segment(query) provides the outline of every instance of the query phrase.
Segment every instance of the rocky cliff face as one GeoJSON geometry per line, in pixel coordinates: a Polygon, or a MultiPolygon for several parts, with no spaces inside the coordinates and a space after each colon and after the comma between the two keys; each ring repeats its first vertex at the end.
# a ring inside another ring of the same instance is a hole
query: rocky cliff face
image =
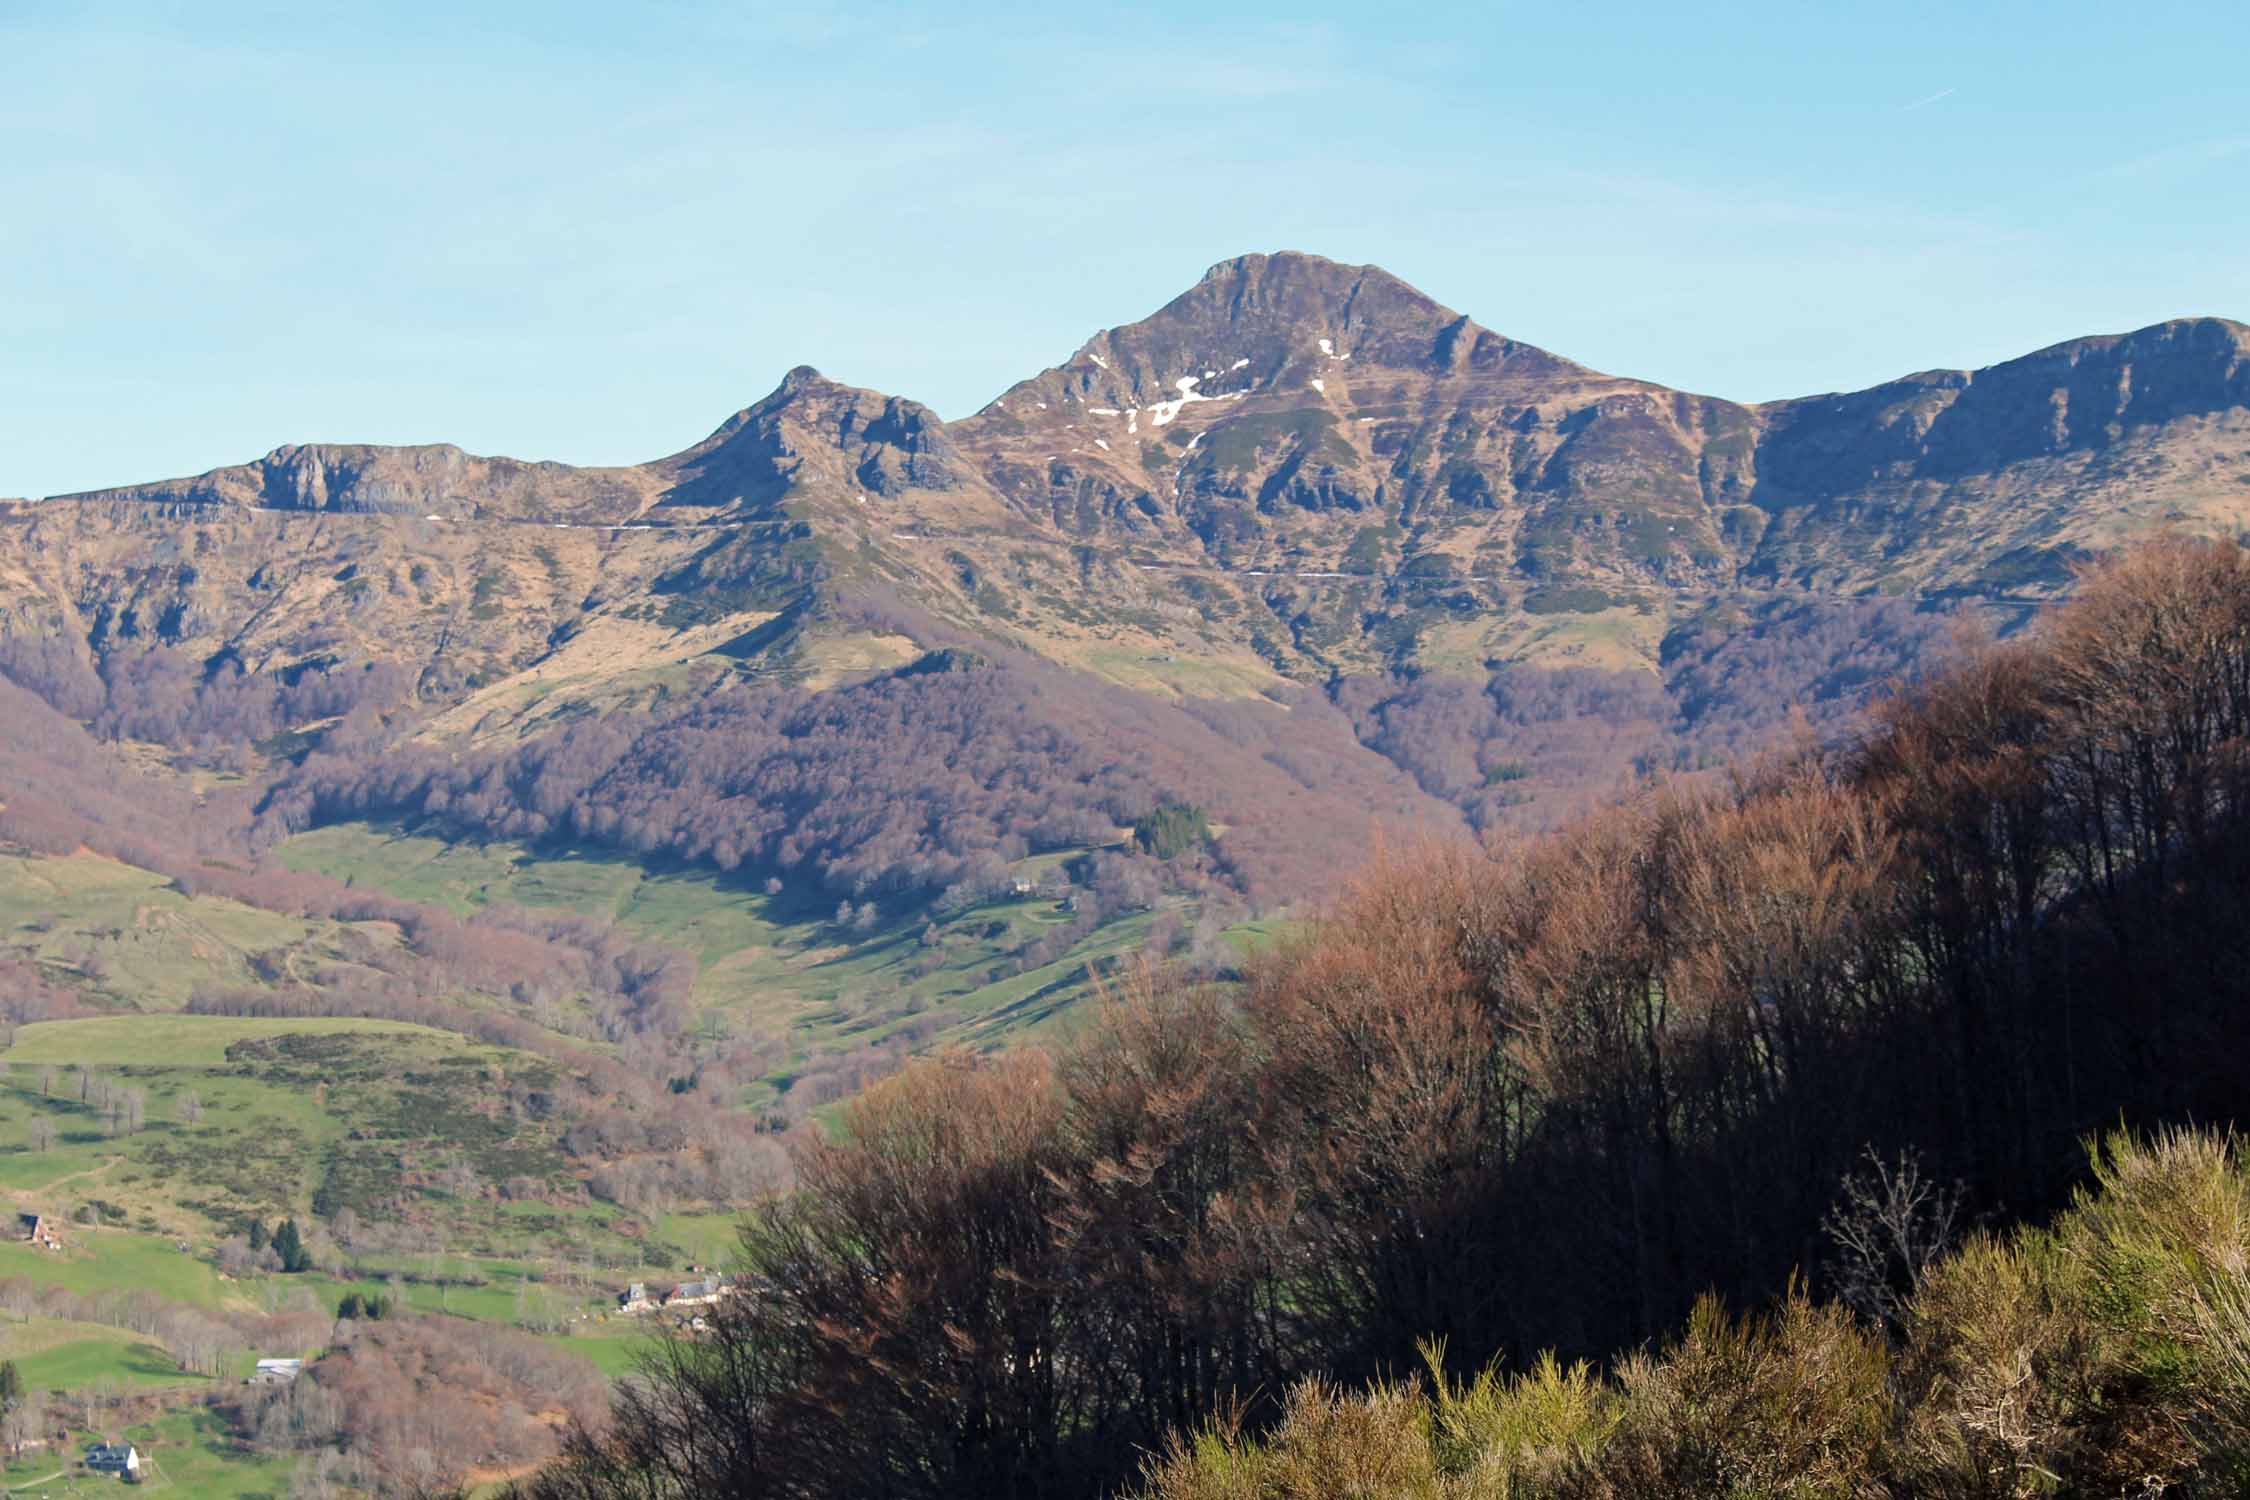
{"type": "Polygon", "coordinates": [[[451,445],[389,447],[370,445],[304,444],[280,447],[254,463],[223,468],[192,478],[61,497],[65,501],[128,501],[293,511],[435,516],[447,519],[628,519],[648,502],[648,477],[640,469],[575,468],[565,464],[472,456],[451,445]]]}
{"type": "Polygon", "coordinates": [[[948,492],[976,488],[981,480],[934,412],[916,402],[839,384],[806,365],[791,371],[771,395],[732,417],[700,444],[645,468],[660,484],[663,507],[708,512],[704,519],[774,519],[788,500],[864,503],[870,495],[895,500],[911,491],[948,492]]]}
{"type": "Polygon", "coordinates": [[[2250,521],[2250,328],[2209,318],[2063,344],[1981,372],[1928,371],[1864,392],[1748,406],[1600,373],[1482,327],[1382,271],[1288,253],[1228,260],[1148,319],[1099,333],[1071,357],[952,425],[910,400],[842,385],[804,367],[690,449],[643,465],[602,470],[472,456],[450,447],[297,446],[199,477],[0,509],[0,630],[59,634],[96,650],[127,641],[275,665],[316,653],[406,657],[441,694],[504,697],[706,657],[795,678],[883,665],[941,629],[1051,656],[1149,692],[1235,693],[1387,663],[1450,671],[1523,657],[1623,665],[1652,661],[1668,625],[1727,597],[1870,590],[2026,600],[2065,586],[2074,559],[2159,523],[2233,534],[2250,521]]]}
{"type": "Polygon", "coordinates": [[[1930,371],[1863,392],[1775,403],[1762,409],[1753,502],[1773,526],[1750,562],[1752,573],[1816,585],[1867,582],[1967,591],[2058,588],[2075,556],[2113,544],[2134,530],[2166,522],[2231,535],[2250,520],[2250,327],[2216,318],[2171,322],[2124,335],[2074,340],[1983,371],[1930,371]]]}

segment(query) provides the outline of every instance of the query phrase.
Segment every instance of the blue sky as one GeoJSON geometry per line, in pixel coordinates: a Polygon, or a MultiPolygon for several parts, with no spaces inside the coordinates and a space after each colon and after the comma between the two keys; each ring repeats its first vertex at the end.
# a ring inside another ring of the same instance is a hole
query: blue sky
{"type": "Polygon", "coordinates": [[[452,441],[474,450],[582,462],[636,462],[689,444],[801,362],[962,415],[1105,327],[1145,316],[1222,257],[1280,247],[1381,264],[1489,326],[1599,367],[1744,400],[1849,388],[1933,365],[1981,365],[2068,337],[2203,312],[2250,319],[2250,5],[2168,3],[1420,5],[592,5],[323,7],[0,0],[0,494],[43,494],[199,471],[295,440],[452,441]]]}

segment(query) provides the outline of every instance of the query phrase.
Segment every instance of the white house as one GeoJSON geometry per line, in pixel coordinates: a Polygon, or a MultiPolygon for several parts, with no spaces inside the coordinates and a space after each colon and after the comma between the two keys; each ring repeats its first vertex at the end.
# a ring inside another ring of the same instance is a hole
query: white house
{"type": "Polygon", "coordinates": [[[303,1370],[304,1360],[300,1358],[270,1358],[257,1361],[252,1374],[246,1383],[260,1385],[274,1385],[291,1383],[297,1379],[303,1370]]]}
{"type": "Polygon", "coordinates": [[[141,1474],[142,1463],[136,1448],[128,1443],[121,1444],[95,1443],[86,1450],[85,1463],[88,1469],[97,1472],[114,1474],[129,1481],[137,1482],[141,1474]]]}

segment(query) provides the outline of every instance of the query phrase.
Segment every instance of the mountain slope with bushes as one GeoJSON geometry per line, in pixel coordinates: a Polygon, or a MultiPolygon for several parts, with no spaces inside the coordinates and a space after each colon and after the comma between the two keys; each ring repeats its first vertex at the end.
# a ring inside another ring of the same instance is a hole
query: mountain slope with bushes
{"type": "MultiPolygon", "coordinates": [[[[1911,1493],[2035,1493],[2058,1462],[2095,1494],[2161,1482],[2217,1494],[2238,1475],[2240,1416],[2194,1408],[2229,1347],[2192,1321],[2250,1300],[2229,1227],[2243,1213],[2239,1169],[2223,1147],[2112,1156],[2112,1199],[2150,1179],[2150,1220],[2117,1228],[2112,1261],[2081,1269],[2134,1282],[2141,1304],[2072,1282],[2078,1262],[1986,1247],[1930,1272],[1931,1234],[1901,1268],[1867,1256],[1883,1235],[1849,1221],[1896,1194],[1864,1181],[1870,1162],[1936,1185],[1944,1207],[1907,1189],[1908,1218],[2037,1220],[2068,1205],[2089,1135],[2243,1117],[2246,829],[2250,808],[2250,552],[2174,538],[2123,555],[2019,641],[1981,649],[1887,701],[1853,742],[1803,746],[1719,785],[1654,787],[1543,837],[1488,851],[1442,846],[1374,866],[1323,921],[1255,966],[1239,996],[1150,970],[1077,1037],[1047,1050],[924,1061],[847,1107],[839,1134],[800,1153],[798,1190],[753,1218],[743,1251],[763,1293],[724,1317],[710,1343],[679,1346],[534,1494],[1098,1495],[1135,1481],[1138,1455],[1237,1407],[1248,1434],[1279,1420],[1286,1470],[1292,1384],[1391,1376],[1434,1340],[1450,1379],[1539,1352],[1614,1364],[1616,1385],[1582,1393],[1615,1429],[1583,1453],[1586,1493],[1708,1494],[1713,1475],[1771,1488],[1812,1450],[1847,1490],[1890,1471],[1970,1474],[1911,1493]],[[1759,1309],[1799,1279],[1860,1301],[1868,1321],[1786,1300],[1772,1321],[1733,1325],[1697,1300],[1759,1309]],[[1927,1428],[1927,1449],[1883,1449],[1890,1400],[1927,1428]],[[1884,1365],[1895,1358],[1951,1393],[1886,1395],[1884,1365]],[[2176,1197],[2211,1237],[2177,1245],[2176,1197]],[[1749,1410],[1707,1407],[1696,1391],[1733,1391],[1749,1410]],[[1963,1391],[2001,1368],[2029,1385],[1963,1391]]],[[[1324,1408],[1369,1422],[1381,1401],[1324,1408]]]]}

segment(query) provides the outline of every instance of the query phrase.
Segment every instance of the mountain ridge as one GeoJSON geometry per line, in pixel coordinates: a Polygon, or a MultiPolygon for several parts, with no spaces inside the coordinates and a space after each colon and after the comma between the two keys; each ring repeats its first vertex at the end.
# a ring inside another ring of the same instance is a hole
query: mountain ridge
{"type": "Polygon", "coordinates": [[[1282,251],[1227,258],[1146,318],[1099,331],[1070,355],[952,423],[910,398],[842,383],[805,364],[684,449],[639,464],[587,467],[472,455],[450,445],[297,444],[198,476],[86,492],[0,509],[0,630],[148,644],[279,667],[318,655],[405,660],[440,697],[484,697],[595,657],[639,671],[710,659],[803,682],[902,663],[915,635],[850,625],[864,602],[1163,695],[1234,695],[1377,668],[1476,674],[1494,660],[1654,666],[1667,630],[1726,597],[1857,595],[2032,600],[2066,589],[2078,560],[2154,526],[2233,534],[2250,524],[2250,326],[2196,317],[2060,342],[1978,371],[1922,371],[1863,390],[1745,404],[1601,372],[1488,329],[1381,269],[1282,251]]]}
{"type": "MultiPolygon", "coordinates": [[[[1636,377],[1609,374],[1490,330],[1439,303],[1379,266],[1342,264],[1305,252],[1284,250],[1231,257],[1213,264],[1195,284],[1152,314],[1134,323],[1098,330],[1064,364],[1014,384],[968,416],[946,420],[922,402],[832,379],[811,364],[798,364],[764,397],[733,414],[697,444],[661,457],[628,464],[585,465],[470,453],[453,443],[399,444],[306,441],[282,444],[258,459],[189,476],[49,495],[44,500],[233,498],[228,481],[255,467],[282,471],[315,456],[428,455],[438,468],[488,464],[548,481],[562,475],[611,476],[678,465],[718,443],[733,427],[804,389],[825,387],[854,392],[911,408],[941,433],[975,422],[1046,376],[1087,363],[1106,374],[1105,353],[1119,352],[1119,335],[1135,335],[1178,315],[1210,290],[1224,287],[1234,311],[1257,310],[1276,290],[1284,301],[1307,279],[1350,282],[1335,331],[1349,331],[1362,290],[1428,315],[1450,351],[1471,333],[1469,359],[1481,343],[1489,360],[1516,356],[1533,362],[1542,374],[1592,383],[1615,384],[1765,413],[1931,383],[1975,384],[1980,376],[2134,344],[2186,334],[2224,340],[2238,365],[2250,357],[2250,324],[2213,315],[2186,315],[2122,332],[2075,336],[1984,367],[1928,367],[1867,387],[1748,402],[1670,387],[1636,377]]],[[[1396,356],[1400,341],[1394,333],[1381,343],[1344,351],[1332,358],[1396,356]]],[[[1127,388],[1119,394],[1145,397],[1152,407],[1179,399],[1160,390],[1127,388]]],[[[299,485],[317,493],[322,478],[315,472],[299,485]]],[[[1291,321],[1302,327],[1305,310],[1300,296],[1291,321]]]]}

